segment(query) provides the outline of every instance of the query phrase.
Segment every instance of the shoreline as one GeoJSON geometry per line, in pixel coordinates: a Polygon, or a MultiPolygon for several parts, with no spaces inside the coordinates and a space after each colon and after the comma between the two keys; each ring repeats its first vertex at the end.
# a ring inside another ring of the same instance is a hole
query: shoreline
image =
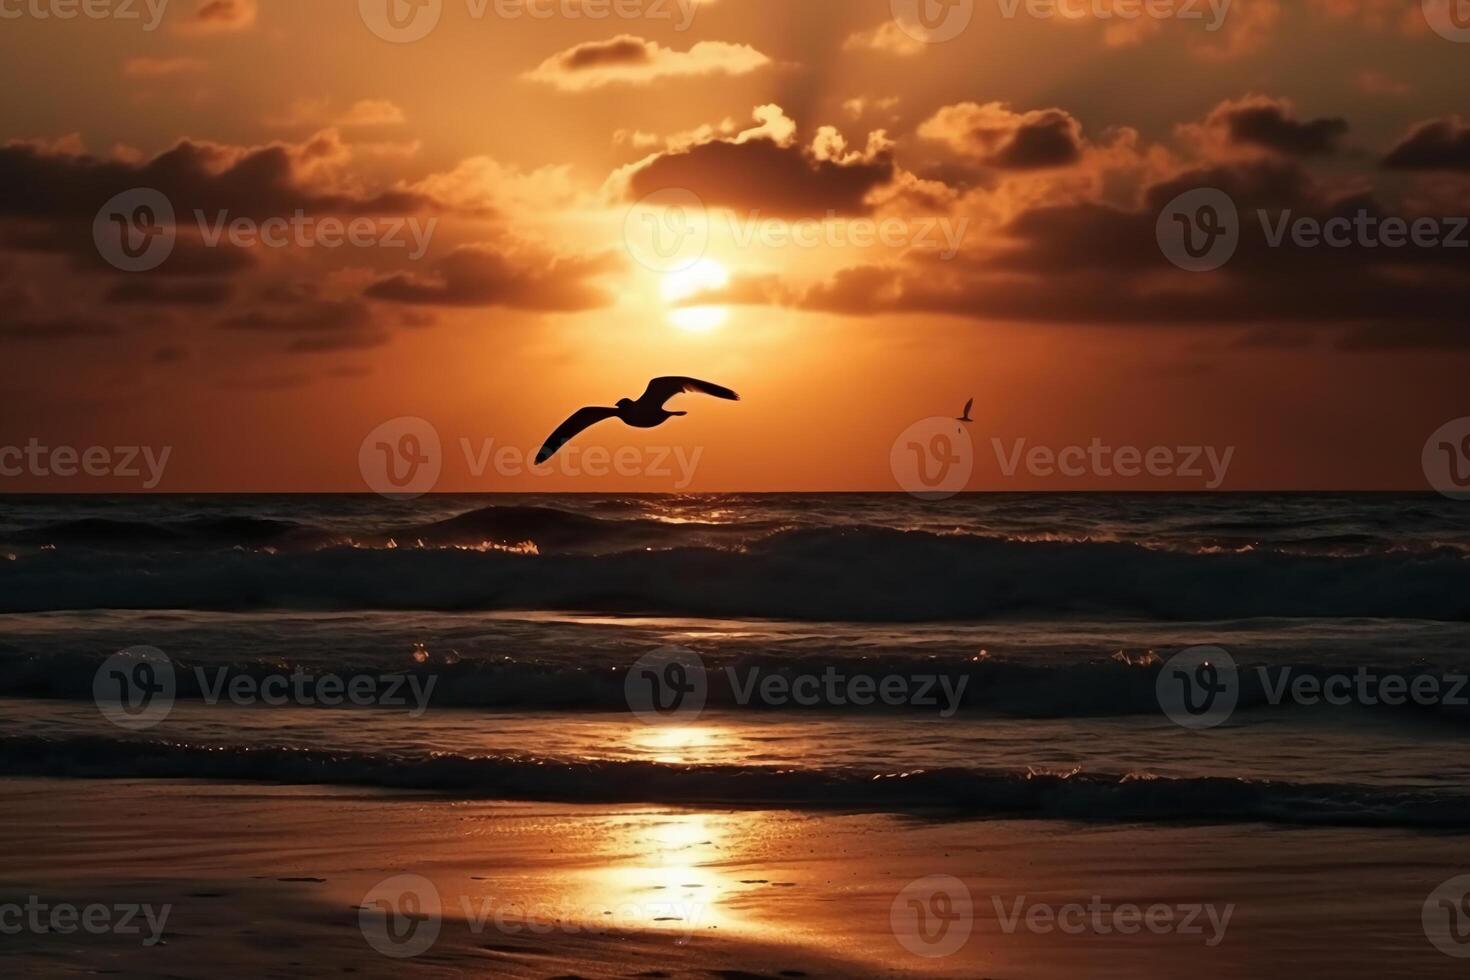
{"type": "Polygon", "coordinates": [[[1420,925],[1422,904],[1437,885],[1470,865],[1470,835],[1266,826],[1084,825],[1053,821],[931,821],[887,815],[776,810],[691,810],[665,806],[534,804],[455,800],[409,792],[197,782],[4,778],[0,829],[27,846],[0,859],[0,906],[36,897],[51,902],[171,905],[162,943],[150,946],[115,935],[85,937],[27,933],[8,937],[0,959],[17,975],[105,969],[126,976],[208,976],[220,970],[265,975],[309,962],[313,972],[382,974],[408,963],[432,976],[620,976],[654,970],[674,976],[998,978],[1004,980],[1059,980],[1074,977],[1249,977],[1286,963],[1305,974],[1363,978],[1410,970],[1416,976],[1459,976],[1463,963],[1434,949],[1420,925]],[[405,962],[374,950],[363,924],[364,904],[397,909],[398,891],[381,906],[383,884],[407,876],[430,883],[440,903],[440,928],[430,948],[405,962]],[[905,946],[901,913],[917,882],[956,881],[967,895],[964,941],[943,956],[916,955],[905,946]],[[1116,930],[1117,910],[1175,909],[1169,932],[1116,930]]]}

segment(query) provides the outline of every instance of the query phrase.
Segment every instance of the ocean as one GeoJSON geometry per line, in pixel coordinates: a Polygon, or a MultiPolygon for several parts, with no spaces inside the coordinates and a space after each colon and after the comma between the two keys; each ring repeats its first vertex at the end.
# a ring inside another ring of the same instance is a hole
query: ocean
{"type": "Polygon", "coordinates": [[[934,502],[890,494],[432,496],[404,502],[363,495],[0,496],[0,775],[162,778],[420,789],[471,799],[865,811],[950,818],[1251,822],[1430,829],[1470,827],[1470,763],[1460,750],[1470,714],[1470,508],[1439,496],[1370,494],[975,494],[934,502]]]}

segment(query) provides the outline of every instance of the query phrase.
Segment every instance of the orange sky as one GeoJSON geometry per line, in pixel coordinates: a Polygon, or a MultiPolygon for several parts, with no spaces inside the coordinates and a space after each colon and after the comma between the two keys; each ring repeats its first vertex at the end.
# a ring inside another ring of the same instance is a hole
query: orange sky
{"type": "MultiPolygon", "coordinates": [[[[1470,126],[1461,120],[1470,48],[1431,31],[1417,2],[1233,0],[1214,32],[1197,19],[1125,19],[1111,0],[1074,5],[1080,17],[1006,16],[1009,0],[956,0],[965,24],[950,38],[906,20],[902,0],[542,0],[535,18],[507,0],[426,0],[437,21],[418,41],[379,38],[389,2],[412,24],[405,0],[305,3],[289,0],[133,0],[139,19],[39,16],[54,0],[0,0],[0,296],[0,445],[171,447],[162,490],[367,490],[358,458],[367,434],[399,416],[426,419],[441,440],[438,491],[896,490],[889,449],[907,425],[975,401],[973,489],[1199,489],[1186,479],[1005,475],[992,444],[1235,447],[1225,489],[1425,489],[1420,448],[1441,423],[1467,414],[1469,248],[1269,248],[1254,213],[1452,218],[1470,212],[1470,126]],[[637,473],[532,472],[493,452],[530,453],[573,408],[636,396],[659,374],[697,375],[739,390],[740,404],[681,395],[689,415],[647,432],[604,422],[576,445],[637,450],[637,473]],[[1214,272],[1176,269],[1153,236],[1161,207],[1195,187],[1224,188],[1243,215],[1239,252],[1214,272]],[[145,272],[114,269],[93,231],[100,208],[137,187],[158,190],[176,212],[168,258],[145,272]],[[326,248],[317,231],[278,247],[207,240],[220,221],[287,219],[302,216],[426,231],[423,256],[376,241],[326,248]],[[668,218],[700,246],[685,257],[650,253],[649,231],[668,218]],[[703,205],[679,218],[634,202],[673,189],[703,205]]],[[[132,489],[125,480],[0,474],[2,491],[132,489]]]]}

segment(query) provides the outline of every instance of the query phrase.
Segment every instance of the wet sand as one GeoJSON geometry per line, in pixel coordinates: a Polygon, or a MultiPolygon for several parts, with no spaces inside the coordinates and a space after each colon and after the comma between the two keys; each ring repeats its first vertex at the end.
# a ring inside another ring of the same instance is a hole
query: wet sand
{"type": "Polygon", "coordinates": [[[1461,976],[1466,963],[1431,946],[1420,920],[1425,898],[1446,878],[1470,871],[1470,838],[1383,830],[925,820],[884,815],[464,802],[411,794],[155,781],[0,779],[0,829],[9,845],[0,861],[0,904],[147,905],[156,918],[168,906],[159,942],[150,945],[150,919],[139,913],[129,935],[19,931],[0,943],[0,974],[36,976],[214,977],[218,976],[803,977],[1252,977],[1289,971],[1304,977],[1461,976]],[[956,879],[968,901],[935,905],[936,875],[956,879]],[[1138,927],[1150,908],[1174,918],[1169,929],[1138,927]],[[389,928],[388,909],[404,912],[412,928],[389,928]],[[917,936],[914,907],[936,915],[917,936]],[[1115,910],[1137,905],[1139,920],[1115,910]],[[403,905],[406,881],[416,904],[403,905]]]}

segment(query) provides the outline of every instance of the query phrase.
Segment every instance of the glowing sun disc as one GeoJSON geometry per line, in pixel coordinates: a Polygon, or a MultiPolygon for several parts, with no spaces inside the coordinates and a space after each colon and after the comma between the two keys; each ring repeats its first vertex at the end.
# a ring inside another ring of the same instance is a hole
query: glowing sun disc
{"type": "MultiPolygon", "coordinates": [[[[722,288],[729,283],[729,274],[723,266],[711,259],[701,259],[688,267],[666,274],[660,285],[660,294],[665,303],[671,306],[688,297],[703,292],[722,288]]],[[[729,314],[728,307],[712,305],[691,307],[675,307],[668,312],[669,322],[682,329],[694,332],[703,332],[715,329],[726,321],[729,314]]]]}

